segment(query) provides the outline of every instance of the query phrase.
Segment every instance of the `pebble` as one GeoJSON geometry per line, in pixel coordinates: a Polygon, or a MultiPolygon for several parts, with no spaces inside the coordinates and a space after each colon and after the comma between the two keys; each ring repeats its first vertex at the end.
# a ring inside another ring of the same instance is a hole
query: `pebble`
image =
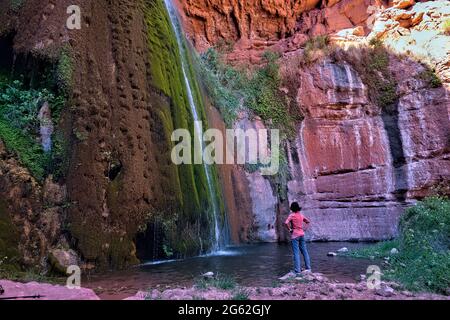
{"type": "Polygon", "coordinates": [[[206,279],[210,279],[214,278],[215,275],[214,272],[208,272],[202,275],[202,277],[204,277],[206,279]]]}

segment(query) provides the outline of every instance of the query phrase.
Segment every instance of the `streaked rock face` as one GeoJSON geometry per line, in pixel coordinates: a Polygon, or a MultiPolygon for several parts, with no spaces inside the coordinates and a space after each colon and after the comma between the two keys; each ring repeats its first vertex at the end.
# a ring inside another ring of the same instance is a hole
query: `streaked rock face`
{"type": "Polygon", "coordinates": [[[300,201],[305,206],[305,214],[314,221],[311,237],[317,240],[379,239],[388,238],[395,234],[396,220],[402,210],[402,205],[395,202],[394,194],[394,175],[388,141],[381,114],[377,107],[370,104],[366,88],[358,74],[347,63],[333,63],[326,61],[301,71],[298,97],[299,103],[304,109],[305,119],[298,129],[297,139],[290,147],[289,161],[293,179],[288,186],[290,199],[300,201]]]}
{"type": "Polygon", "coordinates": [[[366,240],[390,238],[395,235],[399,216],[411,201],[428,195],[432,186],[443,180],[447,182],[450,178],[449,146],[450,126],[447,110],[449,102],[445,87],[431,89],[417,75],[425,69],[421,65],[408,59],[402,60],[393,58],[391,67],[398,82],[399,101],[397,115],[386,114],[377,106],[371,104],[365,87],[356,71],[344,62],[333,63],[326,61],[306,68],[300,72],[300,87],[298,93],[298,100],[306,117],[297,130],[297,139],[289,147],[289,162],[293,180],[288,185],[290,200],[303,202],[305,214],[314,222],[310,235],[314,240],[346,240],[353,239],[366,240]]]}
{"type": "Polygon", "coordinates": [[[254,172],[256,173],[247,174],[247,178],[249,183],[250,195],[252,200],[254,220],[254,223],[256,231],[255,240],[265,242],[275,242],[279,239],[276,231],[277,219],[277,199],[268,180],[262,176],[259,172],[254,172]]]}

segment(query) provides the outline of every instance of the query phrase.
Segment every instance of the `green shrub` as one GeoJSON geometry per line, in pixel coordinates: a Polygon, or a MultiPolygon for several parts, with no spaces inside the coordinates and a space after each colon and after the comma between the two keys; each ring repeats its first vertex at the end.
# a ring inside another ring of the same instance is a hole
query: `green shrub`
{"type": "Polygon", "coordinates": [[[251,110],[265,121],[272,122],[275,127],[280,128],[286,128],[292,123],[284,97],[280,93],[279,89],[281,85],[281,79],[277,62],[279,56],[275,53],[267,52],[264,56],[264,66],[257,70],[247,82],[247,86],[245,88],[246,103],[251,110]]]}
{"type": "Polygon", "coordinates": [[[386,279],[398,281],[410,290],[419,291],[429,291],[439,293],[445,293],[450,286],[450,200],[438,197],[431,197],[408,209],[402,217],[399,225],[400,231],[400,237],[394,241],[380,243],[370,248],[357,251],[349,254],[356,257],[369,257],[382,258],[390,255],[390,260],[389,269],[384,272],[386,279]],[[399,253],[391,256],[389,251],[394,247],[399,249],[399,253]]]}
{"type": "Polygon", "coordinates": [[[199,289],[206,289],[211,287],[224,290],[232,290],[236,288],[237,284],[235,280],[232,277],[219,275],[211,279],[201,278],[196,279],[196,283],[195,286],[199,289]]]}
{"type": "Polygon", "coordinates": [[[16,154],[23,165],[29,169],[31,173],[36,179],[40,180],[44,179],[47,173],[51,173],[58,177],[62,176],[67,164],[65,156],[67,149],[64,145],[62,137],[54,135],[54,146],[52,151],[49,155],[44,153],[41,146],[38,142],[40,123],[38,116],[40,108],[43,102],[46,101],[50,104],[52,115],[52,120],[57,123],[65,103],[64,97],[55,95],[45,88],[39,89],[26,88],[21,80],[12,80],[4,75],[0,75],[0,137],[4,142],[8,150],[16,154]]]}
{"type": "Polygon", "coordinates": [[[437,88],[442,86],[442,82],[438,76],[436,75],[435,71],[426,67],[426,69],[420,73],[419,74],[419,79],[423,80],[429,87],[433,88],[437,88]]]}
{"type": "Polygon", "coordinates": [[[323,55],[325,55],[329,53],[330,45],[330,41],[328,36],[326,35],[322,35],[324,36],[320,36],[314,37],[308,40],[305,44],[304,50],[303,54],[304,60],[307,63],[313,62],[315,59],[317,53],[319,53],[323,55]]]}
{"type": "Polygon", "coordinates": [[[243,288],[238,288],[233,294],[231,300],[240,301],[244,301],[249,300],[250,293],[247,289],[243,288]]]}
{"type": "Polygon", "coordinates": [[[289,114],[286,100],[280,93],[281,80],[278,63],[279,55],[274,52],[265,52],[263,56],[263,66],[248,74],[235,68],[223,63],[219,54],[213,49],[209,49],[206,53],[202,55],[200,63],[200,74],[208,93],[212,100],[214,105],[218,108],[228,126],[232,126],[237,117],[237,113],[241,107],[245,107],[251,110],[255,114],[273,126],[284,130],[292,125],[293,120],[289,114]]]}
{"type": "Polygon", "coordinates": [[[450,19],[447,19],[443,22],[442,29],[444,33],[444,34],[449,35],[450,35],[450,19]]]}
{"type": "Polygon", "coordinates": [[[220,112],[226,124],[230,127],[232,126],[237,117],[237,113],[240,106],[240,100],[243,98],[240,89],[243,84],[243,78],[241,73],[233,68],[222,63],[219,54],[214,49],[210,49],[205,53],[203,54],[200,61],[197,65],[199,66],[199,72],[204,85],[214,105],[220,112]]]}
{"type": "Polygon", "coordinates": [[[369,96],[374,103],[384,110],[392,113],[399,98],[397,92],[397,82],[389,68],[390,60],[389,53],[380,41],[376,39],[370,41],[370,47],[360,49],[356,58],[353,54],[343,58],[350,64],[351,64],[361,77],[363,82],[368,88],[369,96]]]}

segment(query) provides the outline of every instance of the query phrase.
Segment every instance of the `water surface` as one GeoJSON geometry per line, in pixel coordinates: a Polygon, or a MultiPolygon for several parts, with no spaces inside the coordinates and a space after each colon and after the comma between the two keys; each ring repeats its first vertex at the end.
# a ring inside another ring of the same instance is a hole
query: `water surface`
{"type": "MultiPolygon", "coordinates": [[[[137,291],[142,290],[146,291],[150,288],[188,287],[195,283],[195,278],[204,273],[212,271],[216,273],[234,277],[239,284],[245,286],[272,286],[278,278],[292,269],[292,257],[290,245],[285,244],[262,244],[249,246],[231,247],[216,255],[192,258],[180,261],[158,262],[150,262],[129,270],[92,276],[84,280],[83,286],[94,289],[101,298],[110,299],[119,299],[134,295],[137,291]]],[[[332,242],[328,243],[309,243],[308,246],[312,262],[313,272],[320,272],[333,279],[343,282],[354,282],[360,274],[364,274],[368,266],[375,263],[374,261],[344,257],[327,257],[327,253],[345,247],[351,250],[369,245],[364,243],[347,243],[332,242]]]]}

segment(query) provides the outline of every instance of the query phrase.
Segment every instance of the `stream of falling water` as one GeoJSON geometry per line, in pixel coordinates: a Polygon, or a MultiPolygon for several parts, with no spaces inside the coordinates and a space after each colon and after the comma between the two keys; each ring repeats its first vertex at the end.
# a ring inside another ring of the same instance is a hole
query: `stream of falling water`
{"type": "MultiPolygon", "coordinates": [[[[200,123],[201,119],[198,115],[197,108],[193,95],[191,82],[187,74],[188,61],[186,61],[186,55],[180,23],[176,12],[171,0],[164,0],[165,5],[176,37],[177,42],[182,65],[182,70],[188,97],[190,107],[194,121],[194,127],[196,139],[198,139],[197,145],[203,145],[202,137],[203,137],[201,124],[200,123]]],[[[214,237],[213,242],[213,252],[218,252],[221,248],[219,218],[219,209],[217,196],[215,192],[211,170],[210,166],[203,164],[207,181],[207,185],[212,207],[214,223],[214,229],[213,233],[214,237]]]]}

